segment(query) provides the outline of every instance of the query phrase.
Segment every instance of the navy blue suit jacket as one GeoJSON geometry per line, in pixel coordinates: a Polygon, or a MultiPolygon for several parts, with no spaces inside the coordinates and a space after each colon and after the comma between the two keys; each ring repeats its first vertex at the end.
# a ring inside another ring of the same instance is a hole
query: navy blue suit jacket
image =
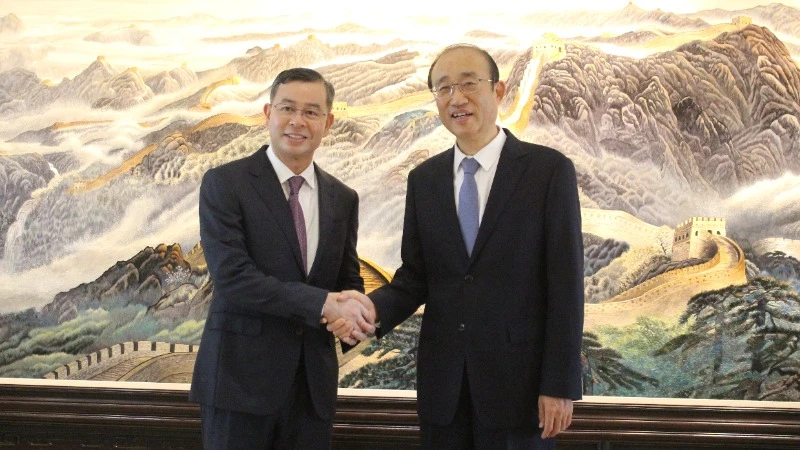
{"type": "Polygon", "coordinates": [[[325,420],[331,420],[334,414],[337,391],[338,366],[333,335],[319,323],[322,308],[328,293],[349,289],[364,291],[356,249],[358,218],[358,198],[356,192],[315,166],[319,195],[319,245],[310,273],[306,276],[303,269],[300,249],[287,199],[269,160],[264,146],[251,156],[208,170],[202,180],[199,209],[201,241],[214,287],[213,297],[197,357],[189,399],[205,405],[229,410],[264,415],[276,413],[290,391],[302,354],[316,413],[325,420]]]}
{"type": "Polygon", "coordinates": [[[583,256],[580,209],[574,166],[568,158],[553,149],[520,141],[507,130],[507,135],[471,257],[467,254],[457,218],[453,182],[453,148],[429,159],[409,173],[402,243],[402,263],[391,283],[371,293],[381,320],[380,334],[385,334],[416,311],[421,304],[425,305],[419,340],[417,367],[418,414],[423,422],[445,425],[453,420],[466,365],[472,403],[483,425],[506,429],[536,420],[538,395],[580,399],[582,394],[580,357],[583,321],[583,256]]]}

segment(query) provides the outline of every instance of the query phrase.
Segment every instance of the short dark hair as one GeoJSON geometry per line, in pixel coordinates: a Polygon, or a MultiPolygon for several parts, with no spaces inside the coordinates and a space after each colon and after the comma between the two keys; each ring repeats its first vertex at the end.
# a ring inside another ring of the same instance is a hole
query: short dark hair
{"type": "Polygon", "coordinates": [[[493,80],[493,84],[499,81],[499,69],[493,57],[485,50],[475,45],[464,43],[457,43],[449,46],[442,50],[430,66],[428,76],[428,87],[429,89],[433,88],[432,79],[432,70],[440,58],[446,53],[452,50],[460,49],[462,48],[475,50],[484,57],[489,65],[491,79],[493,80]]]}
{"type": "Polygon", "coordinates": [[[303,68],[292,68],[280,72],[275,79],[272,85],[270,93],[270,102],[275,98],[279,85],[295,81],[308,82],[316,82],[324,84],[326,91],[326,103],[329,110],[333,109],[332,108],[335,92],[333,85],[328,81],[319,73],[313,69],[303,68]]]}

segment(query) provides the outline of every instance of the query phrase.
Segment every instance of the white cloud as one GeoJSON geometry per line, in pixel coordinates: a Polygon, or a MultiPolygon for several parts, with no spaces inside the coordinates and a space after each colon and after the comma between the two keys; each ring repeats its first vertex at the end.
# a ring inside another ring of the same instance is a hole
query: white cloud
{"type": "Polygon", "coordinates": [[[769,180],[760,181],[748,187],[744,188],[726,200],[726,205],[729,210],[737,210],[741,211],[755,209],[761,211],[778,211],[788,207],[797,207],[800,196],[800,175],[796,175],[791,173],[786,173],[781,178],[769,180]]]}

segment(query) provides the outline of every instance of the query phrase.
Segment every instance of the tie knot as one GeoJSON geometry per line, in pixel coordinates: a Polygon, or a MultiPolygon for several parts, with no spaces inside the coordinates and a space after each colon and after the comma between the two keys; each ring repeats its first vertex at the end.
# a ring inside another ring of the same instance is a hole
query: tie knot
{"type": "Polygon", "coordinates": [[[298,194],[301,187],[305,179],[301,176],[293,176],[287,181],[289,181],[290,191],[290,195],[298,194]]]}
{"type": "Polygon", "coordinates": [[[474,175],[479,167],[479,164],[477,160],[473,158],[464,158],[461,163],[461,166],[465,173],[466,174],[474,175]]]}

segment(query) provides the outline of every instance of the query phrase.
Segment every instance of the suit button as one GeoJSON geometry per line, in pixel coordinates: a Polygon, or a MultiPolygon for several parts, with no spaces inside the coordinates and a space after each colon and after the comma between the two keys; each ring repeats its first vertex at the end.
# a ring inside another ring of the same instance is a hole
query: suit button
{"type": "Polygon", "coordinates": [[[304,331],[303,331],[302,327],[299,327],[299,326],[295,328],[295,334],[299,336],[303,334],[304,331]]]}
{"type": "Polygon", "coordinates": [[[467,283],[471,283],[474,279],[473,275],[469,274],[465,276],[464,279],[467,283]]]}
{"type": "Polygon", "coordinates": [[[458,327],[458,331],[460,332],[464,331],[466,327],[465,324],[461,323],[458,327]]]}

